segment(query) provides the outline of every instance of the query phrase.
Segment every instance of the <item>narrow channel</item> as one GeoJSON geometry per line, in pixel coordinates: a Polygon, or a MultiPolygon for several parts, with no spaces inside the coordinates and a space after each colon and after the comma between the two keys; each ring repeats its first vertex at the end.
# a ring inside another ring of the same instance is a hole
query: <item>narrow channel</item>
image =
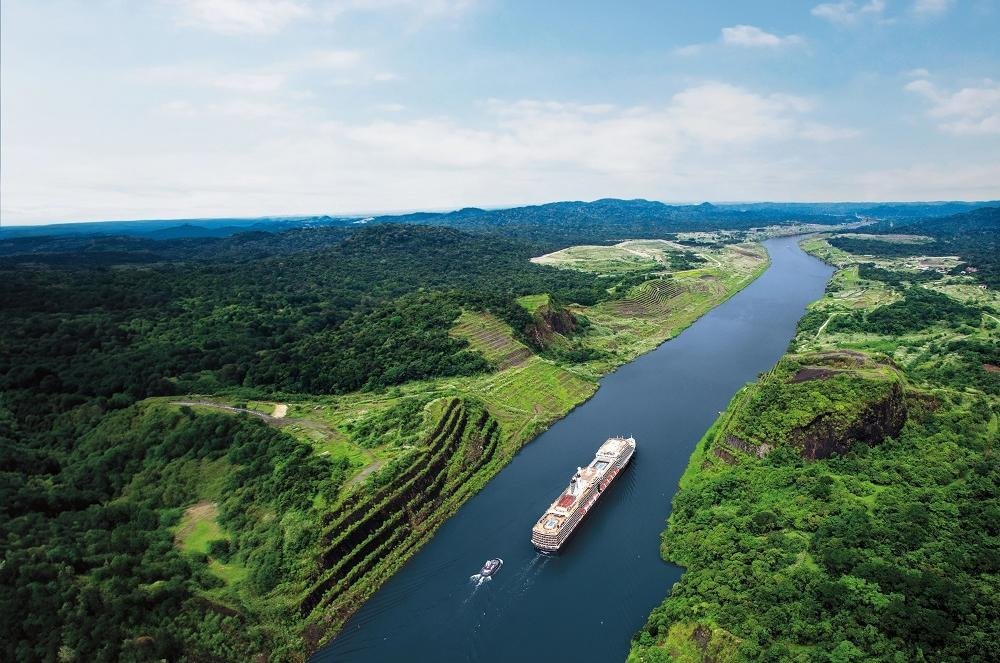
{"type": "Polygon", "coordinates": [[[595,396],[525,447],[502,472],[440,529],[434,538],[352,617],[338,637],[313,657],[313,662],[478,661],[572,661],[576,663],[620,661],[627,655],[629,640],[683,572],[659,558],[659,538],[679,479],[696,444],[738,388],[772,366],[785,351],[806,305],[820,296],[833,269],[800,250],[795,237],[765,241],[772,263],[762,276],[728,301],[708,313],[677,337],[604,378],[595,396]],[[557,557],[536,554],[528,539],[534,522],[564,487],[577,467],[588,463],[597,447],[610,435],[633,435],[639,444],[633,462],[614,483],[557,557]],[[469,580],[486,559],[500,556],[505,565],[493,579],[478,586],[469,580]]]}

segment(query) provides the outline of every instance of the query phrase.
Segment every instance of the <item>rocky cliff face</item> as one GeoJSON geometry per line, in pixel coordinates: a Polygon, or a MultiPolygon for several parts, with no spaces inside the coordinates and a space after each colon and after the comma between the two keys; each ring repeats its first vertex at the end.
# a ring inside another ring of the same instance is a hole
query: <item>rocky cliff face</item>
{"type": "Polygon", "coordinates": [[[811,459],[825,458],[834,453],[845,453],[856,442],[876,444],[899,433],[907,418],[907,408],[901,384],[895,383],[884,397],[869,404],[848,424],[837,422],[827,415],[821,415],[804,427],[792,432],[789,441],[801,450],[803,457],[811,459]]]}
{"type": "Polygon", "coordinates": [[[549,304],[540,307],[534,312],[532,323],[526,327],[525,333],[537,347],[545,348],[556,334],[565,335],[571,334],[577,330],[577,321],[571,312],[558,305],[549,304]]]}

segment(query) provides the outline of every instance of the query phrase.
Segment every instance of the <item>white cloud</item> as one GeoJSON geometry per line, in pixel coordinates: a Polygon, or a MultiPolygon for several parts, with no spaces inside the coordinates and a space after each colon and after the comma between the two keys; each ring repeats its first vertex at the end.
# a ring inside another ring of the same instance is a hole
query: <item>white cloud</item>
{"type": "Polygon", "coordinates": [[[278,32],[297,21],[309,18],[318,18],[325,21],[334,21],[351,12],[388,12],[403,16],[418,24],[426,20],[458,17],[475,5],[474,0],[168,0],[178,8],[178,24],[230,35],[266,34],[278,32]]]}
{"type": "Polygon", "coordinates": [[[354,68],[362,62],[362,54],[357,50],[329,49],[312,51],[301,58],[291,60],[283,64],[278,65],[278,69],[293,70],[322,69],[347,69],[354,68]]]}
{"type": "Polygon", "coordinates": [[[722,83],[707,83],[689,88],[675,95],[666,112],[667,124],[699,144],[746,144],[765,139],[794,138],[802,128],[796,116],[807,111],[813,105],[803,97],[781,94],[763,95],[751,92],[746,89],[722,83]]]}
{"type": "Polygon", "coordinates": [[[135,77],[147,83],[195,87],[212,88],[231,92],[250,93],[262,93],[273,92],[284,86],[286,76],[282,73],[275,71],[245,71],[223,72],[204,66],[192,64],[168,65],[142,68],[135,72],[135,77]]]}
{"type": "Polygon", "coordinates": [[[788,35],[784,37],[769,33],[757,27],[750,25],[734,25],[736,26],[722,28],[722,42],[728,45],[755,47],[777,47],[800,44],[804,41],[799,35],[788,35]]]}
{"type": "Polygon", "coordinates": [[[182,25],[200,28],[225,34],[261,34],[277,32],[292,22],[308,16],[310,12],[307,4],[296,0],[176,0],[180,14],[178,20],[182,25]]]}
{"type": "Polygon", "coordinates": [[[919,95],[931,103],[927,115],[936,121],[939,130],[960,136],[989,135],[1000,135],[1000,83],[988,79],[975,87],[966,87],[954,92],[944,91],[927,79],[918,79],[907,84],[904,89],[919,95]]]}
{"type": "Polygon", "coordinates": [[[880,17],[885,9],[885,0],[871,0],[860,5],[852,0],[843,0],[838,2],[829,2],[818,4],[812,8],[811,13],[815,16],[839,25],[849,25],[867,17],[880,17]]]}
{"type": "Polygon", "coordinates": [[[477,3],[473,0],[331,0],[323,4],[323,15],[329,19],[334,19],[344,14],[354,11],[389,11],[410,13],[425,18],[456,17],[466,12],[477,3]]]}
{"type": "MultiPolygon", "coordinates": [[[[291,77],[302,72],[317,71],[334,71],[342,74],[355,71],[363,65],[364,59],[360,52],[351,50],[319,50],[309,52],[301,56],[256,69],[222,71],[205,64],[192,63],[141,68],[134,73],[136,77],[146,82],[171,85],[218,89],[227,92],[246,94],[269,94],[285,89],[291,77]]],[[[372,80],[384,80],[381,74],[370,74],[372,80]]]]}
{"type": "Polygon", "coordinates": [[[924,68],[916,68],[906,71],[903,75],[907,78],[929,78],[931,75],[930,71],[924,68]]]}
{"type": "Polygon", "coordinates": [[[699,54],[704,48],[704,44],[691,44],[686,46],[677,47],[674,51],[675,54],[685,57],[690,57],[699,54]]]}
{"type": "Polygon", "coordinates": [[[852,128],[838,127],[814,123],[805,123],[802,128],[800,134],[804,138],[818,142],[830,142],[849,139],[860,136],[861,132],[852,128]]]}
{"type": "MultiPolygon", "coordinates": [[[[805,40],[798,35],[791,35],[781,36],[767,32],[758,27],[744,24],[721,28],[719,42],[727,46],[758,48],[777,48],[804,44],[805,40]]],[[[699,54],[712,44],[704,43],[682,46],[674,49],[675,54],[684,57],[691,57],[699,54]]]]}
{"type": "Polygon", "coordinates": [[[140,143],[96,146],[85,142],[60,145],[58,156],[27,143],[5,147],[5,179],[4,215],[58,218],[111,218],[354,211],[596,197],[605,194],[629,197],[731,198],[790,197],[801,195],[795,183],[805,177],[799,154],[854,134],[817,122],[815,102],[796,95],[763,93],[724,83],[708,82],[684,88],[658,107],[571,103],[551,100],[484,101],[474,123],[450,117],[393,117],[402,108],[388,103],[377,109],[387,114],[349,122],[327,116],[325,110],[267,98],[211,103],[171,102],[142,124],[161,128],[143,133],[140,143]],[[194,144],[177,138],[187,135],[199,137],[194,144]]]}
{"type": "Polygon", "coordinates": [[[174,100],[163,105],[157,110],[162,114],[179,118],[197,118],[201,120],[211,116],[219,116],[252,120],[289,120],[295,118],[299,115],[295,109],[283,104],[265,101],[241,99],[231,99],[225,101],[202,104],[196,104],[186,100],[174,100]]]}
{"type": "Polygon", "coordinates": [[[948,11],[953,4],[953,0],[915,0],[912,6],[912,12],[920,16],[931,17],[940,16],[948,11]]]}

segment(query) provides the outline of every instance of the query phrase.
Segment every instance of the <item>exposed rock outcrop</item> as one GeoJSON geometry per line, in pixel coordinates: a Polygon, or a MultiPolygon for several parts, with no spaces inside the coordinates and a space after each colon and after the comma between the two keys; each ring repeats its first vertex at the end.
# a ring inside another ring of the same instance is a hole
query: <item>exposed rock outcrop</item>
{"type": "Polygon", "coordinates": [[[538,347],[547,347],[556,334],[565,336],[573,333],[577,330],[578,324],[573,314],[565,308],[553,302],[537,308],[532,317],[532,321],[525,329],[526,336],[538,347]]]}
{"type": "Polygon", "coordinates": [[[811,459],[825,458],[834,453],[843,453],[849,450],[854,443],[878,444],[888,437],[893,437],[899,433],[907,419],[907,408],[901,384],[895,383],[884,397],[866,406],[853,421],[846,425],[837,422],[827,414],[821,415],[804,427],[792,432],[789,441],[799,449],[804,457],[811,459]]]}
{"type": "Polygon", "coordinates": [[[773,448],[772,445],[765,443],[758,445],[747,442],[731,434],[727,434],[725,440],[728,445],[745,453],[751,454],[761,458],[765,457],[773,448]]]}

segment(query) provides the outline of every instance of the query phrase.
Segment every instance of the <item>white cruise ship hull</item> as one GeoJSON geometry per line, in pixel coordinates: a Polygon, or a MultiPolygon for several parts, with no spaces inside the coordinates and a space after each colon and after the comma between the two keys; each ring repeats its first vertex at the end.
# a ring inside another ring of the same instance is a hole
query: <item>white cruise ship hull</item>
{"type": "Polygon", "coordinates": [[[533,528],[531,542],[539,552],[550,554],[558,552],[594,507],[603,494],[631,461],[634,455],[636,446],[633,438],[611,438],[605,445],[613,441],[621,442],[621,453],[615,455],[613,459],[601,454],[602,447],[594,461],[585,469],[578,471],[566,492],[557,499],[533,528]],[[574,485],[578,482],[587,484],[577,495],[573,495],[574,485]],[[606,460],[610,464],[599,473],[593,470],[606,460]],[[564,502],[574,497],[573,505],[567,509],[559,506],[564,502]],[[592,480],[588,481],[588,474],[594,474],[592,480]],[[554,521],[556,526],[546,527],[554,521]]]}

